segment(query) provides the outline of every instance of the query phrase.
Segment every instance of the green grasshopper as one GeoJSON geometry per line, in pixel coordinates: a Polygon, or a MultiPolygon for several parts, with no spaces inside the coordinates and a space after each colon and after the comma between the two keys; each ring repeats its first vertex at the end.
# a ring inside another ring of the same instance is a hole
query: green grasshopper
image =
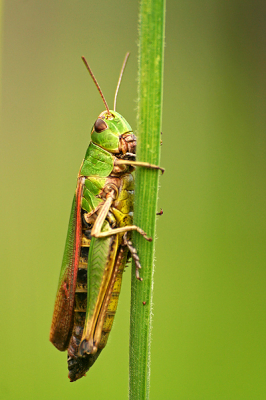
{"type": "Polygon", "coordinates": [[[131,254],[135,262],[137,279],[141,280],[139,274],[140,264],[136,251],[126,233],[137,230],[146,240],[152,241],[142,229],[133,224],[134,179],[132,173],[136,166],[165,170],[155,165],[135,161],[136,139],[129,124],[119,113],[115,111],[117,94],[129,53],[127,53],[120,74],[116,90],[114,104],[114,110],[110,110],[99,86],[86,60],[82,58],[103,100],[106,110],[101,113],[94,124],[91,133],[91,140],[80,168],[77,180],[77,185],[73,201],[59,281],[50,333],[50,340],[56,348],[62,351],[68,350],[68,360],[69,378],[71,382],[81,378],[93,364],[106,344],[116,311],[124,268],[131,254]]]}

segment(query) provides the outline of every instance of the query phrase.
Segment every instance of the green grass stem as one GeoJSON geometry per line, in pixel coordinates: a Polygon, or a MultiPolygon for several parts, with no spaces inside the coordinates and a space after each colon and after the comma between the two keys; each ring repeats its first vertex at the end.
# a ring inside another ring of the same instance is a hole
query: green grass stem
{"type": "MultiPolygon", "coordinates": [[[[147,234],[153,238],[153,242],[148,242],[138,233],[133,233],[133,240],[137,250],[142,267],[140,275],[143,279],[142,283],[135,278],[135,269],[133,264],[132,274],[131,312],[130,333],[130,363],[129,396],[130,400],[143,400],[149,398],[151,324],[153,276],[154,270],[155,229],[158,191],[159,171],[138,167],[136,171],[136,181],[134,215],[134,224],[142,228],[147,234]]],[[[137,148],[137,160],[160,165],[160,147],[162,111],[164,36],[165,14],[165,0],[141,0],[140,4],[139,25],[139,62],[138,85],[138,109],[137,132],[138,143],[137,148]]]]}

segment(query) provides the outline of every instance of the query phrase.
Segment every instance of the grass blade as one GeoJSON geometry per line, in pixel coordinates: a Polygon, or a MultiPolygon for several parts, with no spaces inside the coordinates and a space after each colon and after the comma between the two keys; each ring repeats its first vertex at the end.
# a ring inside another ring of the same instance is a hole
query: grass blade
{"type": "MultiPolygon", "coordinates": [[[[158,183],[159,176],[161,172],[145,168],[136,168],[136,181],[134,215],[134,224],[141,227],[147,234],[153,238],[153,242],[148,242],[138,234],[133,235],[134,245],[136,246],[142,267],[140,274],[144,279],[140,283],[135,277],[134,265],[132,271],[131,311],[130,334],[130,378],[129,399],[134,400],[149,399],[150,353],[151,322],[153,277],[154,265],[154,248],[156,213],[157,209],[158,183]]],[[[163,58],[165,14],[165,0],[142,0],[140,4],[139,31],[139,64],[138,87],[138,110],[137,133],[138,141],[137,160],[159,165],[160,161],[160,145],[162,110],[163,64],[163,58]]]]}

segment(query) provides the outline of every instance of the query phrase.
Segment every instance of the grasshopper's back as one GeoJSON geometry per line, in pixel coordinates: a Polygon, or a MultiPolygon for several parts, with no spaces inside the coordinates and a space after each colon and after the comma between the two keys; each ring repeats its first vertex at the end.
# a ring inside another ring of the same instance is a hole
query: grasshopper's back
{"type": "MultiPolygon", "coordinates": [[[[118,299],[121,288],[122,276],[128,257],[128,248],[123,243],[123,235],[119,234],[111,236],[105,239],[91,237],[91,233],[93,218],[93,214],[86,213],[82,209],[82,237],[75,295],[74,318],[74,325],[68,349],[68,359],[69,377],[72,382],[82,377],[85,373],[93,364],[106,344],[111,330],[118,302],[118,299]],[[79,356],[79,348],[85,326],[86,314],[88,319],[92,319],[96,309],[98,314],[95,318],[97,321],[92,329],[93,340],[93,344],[97,346],[97,350],[91,354],[87,354],[83,357],[79,356]]],[[[131,174],[127,173],[117,177],[113,176],[107,178],[106,185],[116,185],[118,192],[118,197],[114,202],[109,214],[104,223],[102,231],[108,231],[115,227],[119,227],[132,223],[133,199],[133,194],[134,182],[131,174]]],[[[102,193],[104,197],[104,191],[102,193]]]]}

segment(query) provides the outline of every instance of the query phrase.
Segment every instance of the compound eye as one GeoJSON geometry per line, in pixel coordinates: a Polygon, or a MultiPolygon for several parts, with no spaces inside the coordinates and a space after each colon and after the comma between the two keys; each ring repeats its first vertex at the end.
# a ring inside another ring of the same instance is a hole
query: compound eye
{"type": "Polygon", "coordinates": [[[99,133],[107,129],[108,127],[106,123],[102,119],[98,118],[95,123],[94,126],[94,130],[98,133],[99,133]]]}

